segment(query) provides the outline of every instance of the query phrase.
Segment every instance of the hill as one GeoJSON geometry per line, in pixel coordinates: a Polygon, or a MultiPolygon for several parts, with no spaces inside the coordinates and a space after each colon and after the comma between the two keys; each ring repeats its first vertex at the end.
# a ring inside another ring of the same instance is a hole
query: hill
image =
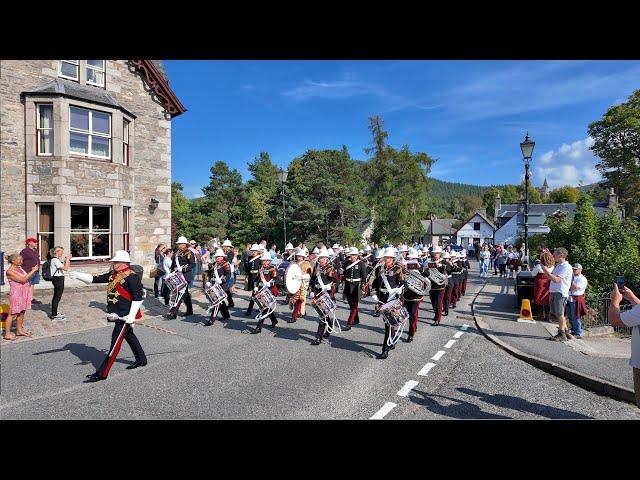
{"type": "Polygon", "coordinates": [[[481,208],[482,206],[481,201],[482,197],[491,186],[483,186],[444,181],[432,178],[429,178],[431,189],[427,195],[427,202],[430,212],[441,218],[455,218],[466,215],[466,210],[472,210],[476,207],[481,208]],[[474,201],[478,201],[480,199],[480,205],[473,205],[474,201]],[[462,201],[466,197],[469,202],[465,203],[462,201]]]}

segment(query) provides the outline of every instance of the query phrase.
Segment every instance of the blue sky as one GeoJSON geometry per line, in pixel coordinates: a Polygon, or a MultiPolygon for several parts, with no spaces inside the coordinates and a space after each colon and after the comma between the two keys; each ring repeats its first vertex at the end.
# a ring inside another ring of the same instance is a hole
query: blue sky
{"type": "Polygon", "coordinates": [[[216,160],[224,160],[248,179],[246,164],[262,151],[268,151],[274,163],[284,166],[307,149],[340,148],[344,143],[354,158],[367,159],[363,149],[369,145],[368,116],[382,115],[392,145],[399,147],[406,144],[414,151],[424,151],[437,160],[431,176],[443,180],[484,185],[520,182],[524,174],[519,146],[527,129],[536,144],[533,161],[533,183],[540,186],[546,176],[551,187],[567,184],[590,183],[601,179],[594,166],[597,161],[589,149],[588,124],[600,118],[609,106],[624,101],[640,84],[640,61],[196,61],[172,60],[165,62],[171,86],[188,111],[174,120],[172,134],[173,179],[184,184],[186,196],[201,196],[200,188],[208,183],[209,168],[216,160]]]}

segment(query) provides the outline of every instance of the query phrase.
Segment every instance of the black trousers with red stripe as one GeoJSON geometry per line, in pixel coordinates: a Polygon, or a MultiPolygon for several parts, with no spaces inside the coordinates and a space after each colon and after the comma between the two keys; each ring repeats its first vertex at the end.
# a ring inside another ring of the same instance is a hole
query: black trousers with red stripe
{"type": "Polygon", "coordinates": [[[407,310],[409,314],[409,336],[413,337],[416,333],[419,314],[419,307],[421,300],[412,300],[404,299],[404,305],[407,310]]]}
{"type": "Polygon", "coordinates": [[[347,324],[351,326],[360,323],[359,316],[358,308],[359,300],[359,285],[355,288],[345,285],[345,295],[347,300],[350,307],[350,313],[347,324]]]}
{"type": "MultiPolygon", "coordinates": [[[[136,362],[146,363],[147,359],[144,351],[133,330],[133,326],[129,325],[125,336],[124,337],[133,352],[136,362]]],[[[101,377],[106,378],[112,365],[116,358],[118,352],[114,352],[112,357],[107,356],[96,372],[101,377]]],[[[109,352],[113,349],[120,334],[122,329],[126,325],[125,322],[119,321],[115,324],[112,334],[109,352]]]]}
{"type": "Polygon", "coordinates": [[[429,292],[430,299],[434,313],[434,321],[440,324],[444,303],[445,293],[445,289],[436,290],[432,289],[429,292]]]}

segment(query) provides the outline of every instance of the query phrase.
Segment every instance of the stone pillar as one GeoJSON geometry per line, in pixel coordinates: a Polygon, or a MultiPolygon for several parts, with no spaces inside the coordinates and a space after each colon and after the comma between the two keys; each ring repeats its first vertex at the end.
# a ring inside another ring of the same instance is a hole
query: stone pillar
{"type": "Polygon", "coordinates": [[[63,247],[65,251],[65,255],[70,255],[71,251],[70,247],[71,221],[70,216],[71,212],[69,203],[59,201],[54,203],[54,224],[55,246],[59,246],[63,247]]]}

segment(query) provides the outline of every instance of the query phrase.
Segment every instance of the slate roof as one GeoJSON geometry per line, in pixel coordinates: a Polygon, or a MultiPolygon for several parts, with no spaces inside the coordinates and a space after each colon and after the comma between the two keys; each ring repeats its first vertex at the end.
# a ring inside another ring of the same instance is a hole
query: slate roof
{"type": "MultiPolygon", "coordinates": [[[[575,203],[552,203],[548,204],[529,204],[529,213],[539,214],[544,213],[548,217],[555,215],[559,212],[563,212],[567,214],[567,219],[572,222],[577,206],[575,203]]],[[[517,204],[502,204],[498,214],[498,218],[511,218],[517,213],[519,205],[517,204]]],[[[598,217],[605,215],[609,211],[606,203],[600,202],[594,204],[594,208],[598,217]]]]}
{"type": "Polygon", "coordinates": [[[74,81],[57,78],[33,90],[21,93],[22,96],[29,95],[50,96],[63,96],[77,99],[101,105],[118,108],[135,118],[135,116],[124,107],[108,92],[104,89],[85,85],[81,85],[74,81]]]}
{"type": "Polygon", "coordinates": [[[456,221],[456,219],[433,219],[433,233],[431,230],[431,219],[426,220],[421,220],[421,224],[425,231],[427,235],[452,235],[455,230],[452,226],[456,221]]]}

